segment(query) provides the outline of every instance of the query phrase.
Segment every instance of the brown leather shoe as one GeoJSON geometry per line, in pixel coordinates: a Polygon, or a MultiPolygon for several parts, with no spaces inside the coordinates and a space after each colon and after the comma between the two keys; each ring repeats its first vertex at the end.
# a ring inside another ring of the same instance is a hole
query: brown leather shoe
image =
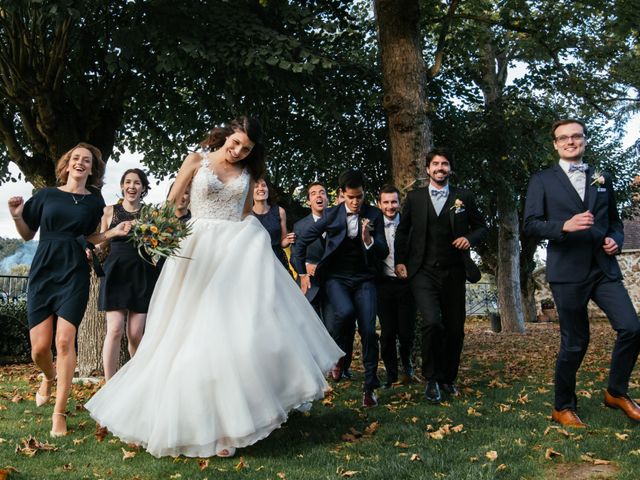
{"type": "Polygon", "coordinates": [[[341,357],[336,364],[334,366],[331,371],[331,376],[334,381],[339,382],[342,377],[342,368],[343,360],[341,357]]]}
{"type": "Polygon", "coordinates": [[[587,426],[577,415],[575,411],[568,408],[567,409],[559,410],[552,408],[552,420],[562,425],[567,427],[582,428],[586,428],[587,426]]]}
{"type": "Polygon", "coordinates": [[[366,408],[377,406],[378,402],[375,393],[372,391],[365,391],[363,395],[363,397],[362,406],[366,408]]]}
{"type": "Polygon", "coordinates": [[[615,396],[609,393],[608,390],[605,390],[604,401],[605,406],[614,409],[620,409],[632,420],[640,423],[640,406],[632,399],[627,395],[619,396],[615,396]]]}

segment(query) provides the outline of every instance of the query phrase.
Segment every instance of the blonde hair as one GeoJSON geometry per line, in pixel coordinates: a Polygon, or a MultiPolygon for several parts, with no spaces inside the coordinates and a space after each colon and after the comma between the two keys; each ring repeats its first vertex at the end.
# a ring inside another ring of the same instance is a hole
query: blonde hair
{"type": "Polygon", "coordinates": [[[92,160],[91,173],[87,180],[87,187],[93,187],[100,189],[103,185],[103,178],[105,170],[105,164],[103,160],[101,151],[96,147],[90,144],[84,142],[80,142],[60,157],[56,166],[56,178],[60,186],[66,184],[68,177],[68,173],[67,168],[71,157],[74,150],[78,148],[83,148],[89,150],[92,155],[92,160]]]}

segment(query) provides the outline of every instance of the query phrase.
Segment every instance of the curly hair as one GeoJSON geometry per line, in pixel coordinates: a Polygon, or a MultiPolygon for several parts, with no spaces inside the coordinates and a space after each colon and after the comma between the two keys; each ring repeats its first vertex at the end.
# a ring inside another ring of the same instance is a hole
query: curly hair
{"type": "Polygon", "coordinates": [[[211,150],[215,150],[224,145],[227,137],[235,132],[244,132],[254,144],[254,146],[249,154],[239,163],[248,169],[253,180],[256,181],[263,177],[266,169],[265,162],[265,149],[262,140],[263,134],[261,125],[256,119],[245,116],[241,116],[220,127],[214,127],[200,144],[200,147],[211,150]]]}
{"type": "Polygon", "coordinates": [[[84,142],[80,142],[61,156],[57,163],[55,172],[58,185],[63,185],[67,183],[68,177],[68,173],[67,168],[72,155],[75,150],[79,148],[83,148],[89,150],[92,155],[92,160],[91,173],[87,180],[86,186],[100,189],[103,185],[103,178],[105,171],[105,164],[103,160],[101,151],[96,147],[90,144],[84,142]]]}

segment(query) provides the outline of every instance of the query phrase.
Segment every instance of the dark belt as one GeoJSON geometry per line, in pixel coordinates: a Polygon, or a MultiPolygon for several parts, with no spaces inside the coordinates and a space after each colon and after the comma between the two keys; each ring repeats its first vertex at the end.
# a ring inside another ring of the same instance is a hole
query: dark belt
{"type": "Polygon", "coordinates": [[[76,236],[70,233],[64,232],[42,232],[40,235],[40,241],[76,241],[82,249],[83,253],[87,249],[91,250],[92,260],[92,265],[95,272],[98,277],[103,277],[105,274],[101,266],[95,251],[95,245],[88,241],[84,235],[76,236]]]}

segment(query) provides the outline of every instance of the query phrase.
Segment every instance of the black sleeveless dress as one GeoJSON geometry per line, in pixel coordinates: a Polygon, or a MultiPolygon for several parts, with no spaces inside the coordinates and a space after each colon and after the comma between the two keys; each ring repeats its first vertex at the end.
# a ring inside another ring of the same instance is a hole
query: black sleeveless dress
{"type": "Polygon", "coordinates": [[[72,194],[50,186],[39,191],[24,204],[23,219],[32,231],[40,231],[38,246],[30,268],[27,301],[28,324],[31,329],[53,314],[63,318],[78,327],[85,313],[89,294],[90,276],[90,265],[86,258],[85,247],[86,237],[96,232],[105,204],[101,194],[97,191],[87,195],[72,194]]]}
{"type": "MultiPolygon", "coordinates": [[[[118,237],[111,240],[111,250],[105,261],[103,268],[105,275],[101,280],[98,306],[100,310],[110,311],[117,310],[127,310],[138,313],[147,313],[149,304],[159,273],[159,269],[141,258],[133,244],[129,241],[129,237],[118,237]]],[[[124,221],[136,220],[138,212],[127,212],[120,203],[113,206],[113,217],[109,229],[124,221]]]]}
{"type": "Polygon", "coordinates": [[[289,269],[289,264],[287,256],[281,245],[281,241],[282,231],[280,221],[280,216],[279,207],[273,204],[265,214],[259,214],[253,211],[251,214],[257,218],[270,235],[272,250],[278,259],[287,270],[291,273],[289,269]]]}

